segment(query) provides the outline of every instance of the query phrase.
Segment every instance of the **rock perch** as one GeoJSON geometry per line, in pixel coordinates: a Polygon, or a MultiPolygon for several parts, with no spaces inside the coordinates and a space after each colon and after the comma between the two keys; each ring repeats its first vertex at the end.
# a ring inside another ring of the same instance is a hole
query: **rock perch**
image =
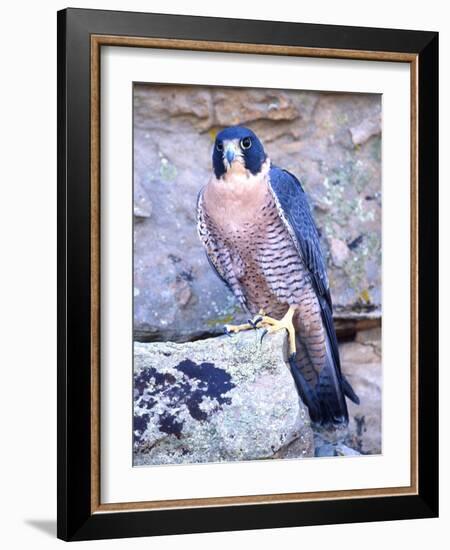
{"type": "Polygon", "coordinates": [[[151,343],[135,343],[134,384],[134,465],[212,462],[277,458],[281,456],[298,457],[314,456],[314,441],[307,408],[299,397],[286,360],[287,337],[284,331],[267,335],[260,344],[261,329],[230,336],[223,336],[182,344],[169,342],[151,343]]]}

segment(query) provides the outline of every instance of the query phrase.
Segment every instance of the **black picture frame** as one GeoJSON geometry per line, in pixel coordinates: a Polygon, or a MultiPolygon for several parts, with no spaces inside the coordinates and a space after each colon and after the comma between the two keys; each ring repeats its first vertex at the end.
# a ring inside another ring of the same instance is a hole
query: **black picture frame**
{"type": "Polygon", "coordinates": [[[438,33],[430,32],[197,17],[78,9],[58,11],[58,372],[58,537],[65,540],[78,540],[235,530],[436,517],[438,513],[438,74],[438,33]],[[240,505],[214,506],[96,513],[92,511],[92,485],[96,480],[92,469],[91,438],[92,423],[91,408],[92,383],[91,372],[92,349],[91,328],[91,99],[91,35],[127,36],[288,46],[348,51],[409,53],[417,56],[418,198],[418,364],[418,405],[418,490],[416,495],[240,505]]]}

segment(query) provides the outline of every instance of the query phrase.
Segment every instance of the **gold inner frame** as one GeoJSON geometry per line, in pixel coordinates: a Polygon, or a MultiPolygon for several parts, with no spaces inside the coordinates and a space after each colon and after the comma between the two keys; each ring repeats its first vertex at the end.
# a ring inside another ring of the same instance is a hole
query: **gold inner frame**
{"type": "Polygon", "coordinates": [[[418,58],[416,54],[403,53],[271,45],[118,36],[112,35],[91,35],[90,97],[91,133],[90,151],[91,205],[91,404],[91,513],[113,512],[137,510],[158,510],[165,509],[258,504],[375,497],[418,495],[418,252],[418,58]],[[405,487],[374,488],[346,490],[203,498],[113,503],[101,503],[100,496],[100,303],[100,90],[100,46],[119,46],[201,51],[293,56],[401,62],[410,64],[410,82],[411,112],[410,117],[411,139],[411,189],[410,193],[411,257],[410,275],[411,279],[411,412],[410,485],[405,487]]]}

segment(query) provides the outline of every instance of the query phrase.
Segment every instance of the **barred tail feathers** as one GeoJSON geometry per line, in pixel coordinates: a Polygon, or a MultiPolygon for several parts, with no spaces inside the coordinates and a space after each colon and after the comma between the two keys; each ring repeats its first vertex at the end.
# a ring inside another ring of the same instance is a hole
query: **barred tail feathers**
{"type": "MultiPolygon", "coordinates": [[[[312,422],[324,425],[348,425],[348,411],[345,397],[346,395],[357,403],[359,400],[348,382],[340,372],[340,366],[336,364],[328,334],[326,334],[326,353],[325,364],[313,381],[306,373],[311,370],[311,365],[307,364],[308,358],[304,356],[300,362],[294,355],[289,358],[292,374],[301,398],[308,407],[312,422]]],[[[302,344],[297,335],[297,345],[299,349],[302,344]]]]}

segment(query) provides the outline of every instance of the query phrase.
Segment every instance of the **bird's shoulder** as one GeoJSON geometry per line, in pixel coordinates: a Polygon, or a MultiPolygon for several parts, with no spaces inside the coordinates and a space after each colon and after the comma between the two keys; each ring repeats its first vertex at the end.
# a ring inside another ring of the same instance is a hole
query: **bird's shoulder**
{"type": "Polygon", "coordinates": [[[281,168],[276,165],[272,164],[269,173],[269,180],[272,187],[278,191],[281,192],[293,195],[300,193],[304,194],[304,190],[302,185],[300,179],[298,178],[288,170],[281,168]]]}
{"type": "Polygon", "coordinates": [[[304,190],[300,180],[296,176],[290,172],[277,166],[272,166],[269,175],[269,186],[276,200],[278,208],[289,220],[294,227],[301,225],[302,232],[310,230],[315,234],[316,230],[315,224],[313,220],[307,195],[304,190]]]}

